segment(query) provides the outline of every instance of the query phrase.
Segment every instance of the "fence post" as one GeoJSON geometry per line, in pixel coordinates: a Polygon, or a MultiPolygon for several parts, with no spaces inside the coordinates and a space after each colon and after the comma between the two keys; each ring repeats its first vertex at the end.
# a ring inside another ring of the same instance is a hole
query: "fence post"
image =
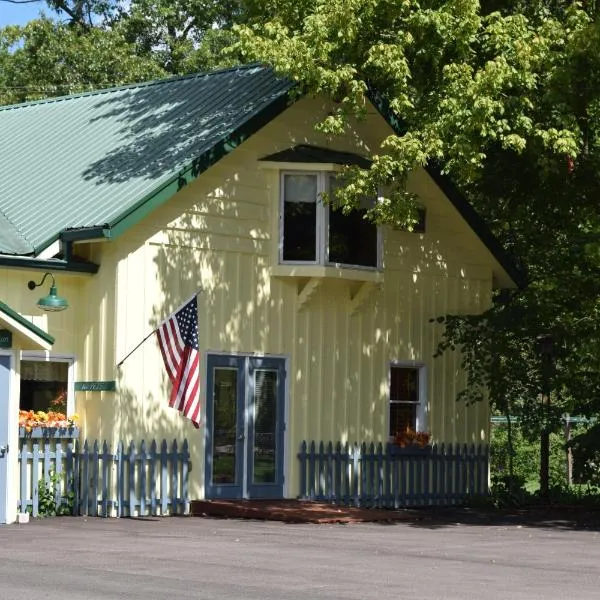
{"type": "Polygon", "coordinates": [[[300,499],[307,499],[306,476],[306,459],[307,461],[306,449],[307,447],[305,439],[301,444],[300,451],[298,456],[300,460],[300,499]]]}
{"type": "Polygon", "coordinates": [[[348,441],[344,445],[341,459],[342,467],[343,486],[344,492],[344,505],[348,506],[350,503],[351,489],[350,466],[350,447],[348,441]]]}
{"type": "Polygon", "coordinates": [[[360,456],[360,451],[359,447],[356,442],[353,446],[353,471],[352,473],[353,477],[352,481],[353,485],[353,497],[355,506],[359,506],[359,486],[360,468],[359,464],[360,456]]]}
{"type": "Polygon", "coordinates": [[[188,482],[189,451],[187,439],[184,439],[182,450],[182,467],[181,474],[182,480],[181,485],[182,495],[180,504],[181,510],[181,514],[187,514],[189,511],[188,482]]]}
{"type": "Polygon", "coordinates": [[[157,447],[156,440],[153,438],[150,448],[150,511],[152,516],[157,515],[157,499],[156,492],[157,476],[156,478],[157,470],[157,447]]]}
{"type": "Polygon", "coordinates": [[[143,439],[140,446],[139,455],[140,483],[139,511],[139,516],[145,516],[146,510],[146,447],[145,442],[143,439]]]}
{"type": "Polygon", "coordinates": [[[20,466],[20,511],[25,513],[29,505],[27,491],[28,487],[28,481],[27,477],[28,469],[29,455],[28,446],[26,441],[21,441],[20,446],[20,452],[19,456],[21,461],[20,466]]]}
{"type": "Polygon", "coordinates": [[[104,439],[102,449],[102,489],[101,510],[101,514],[104,518],[109,516],[108,501],[109,481],[108,483],[109,475],[109,471],[108,467],[110,458],[108,445],[106,440],[104,439]]]}
{"type": "Polygon", "coordinates": [[[342,449],[341,442],[338,441],[335,446],[334,463],[334,491],[335,489],[334,499],[338,502],[342,501],[343,497],[342,482],[342,449]]]}
{"type": "Polygon", "coordinates": [[[168,504],[167,489],[168,482],[167,443],[166,439],[163,439],[161,446],[161,495],[160,499],[161,503],[161,516],[165,516],[167,509],[168,504]]]}
{"type": "Polygon", "coordinates": [[[129,517],[133,517],[137,506],[137,502],[135,486],[136,458],[134,441],[132,440],[129,447],[129,452],[127,460],[129,467],[129,471],[128,475],[129,481],[129,517]]]}
{"type": "Polygon", "coordinates": [[[81,445],[80,441],[76,440],[74,445],[73,468],[74,501],[74,508],[75,514],[79,515],[82,514],[81,507],[81,483],[82,479],[81,474],[81,458],[80,460],[81,445]]]}
{"type": "Polygon", "coordinates": [[[124,497],[125,499],[124,486],[125,470],[124,461],[123,442],[119,441],[117,448],[117,516],[120,517],[124,516],[124,497]]]}
{"type": "Polygon", "coordinates": [[[90,506],[87,513],[93,516],[98,516],[98,498],[99,476],[99,445],[96,439],[93,446],[92,481],[90,499],[90,506]]]}
{"type": "Polygon", "coordinates": [[[177,443],[175,439],[173,442],[172,449],[171,468],[172,466],[171,477],[171,492],[170,513],[171,515],[175,514],[175,509],[177,505],[177,480],[178,464],[177,443]]]}
{"type": "Polygon", "coordinates": [[[327,446],[327,462],[326,487],[327,499],[330,503],[335,500],[335,491],[333,485],[333,472],[334,468],[333,455],[333,444],[330,440],[327,446]]]}
{"type": "Polygon", "coordinates": [[[308,483],[309,489],[309,499],[314,500],[315,498],[315,444],[314,440],[310,442],[309,463],[309,479],[308,483]]]}

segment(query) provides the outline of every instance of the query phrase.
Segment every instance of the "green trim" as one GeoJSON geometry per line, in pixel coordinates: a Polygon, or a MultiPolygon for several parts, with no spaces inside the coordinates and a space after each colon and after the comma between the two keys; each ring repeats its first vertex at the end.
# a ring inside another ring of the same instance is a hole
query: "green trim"
{"type": "Polygon", "coordinates": [[[110,237],[115,238],[125,232],[148,216],[152,211],[165,203],[186,185],[196,179],[205,171],[235,149],[251,136],[289,107],[292,101],[289,92],[280,95],[271,103],[248,119],[234,131],[217,142],[160,187],[153,191],[109,224],[111,230],[110,237]]]}
{"type": "Polygon", "coordinates": [[[0,300],[0,311],[21,324],[32,333],[46,342],[53,345],[56,339],[26,319],[16,311],[11,308],[6,304],[0,300]]]}
{"type": "Polygon", "coordinates": [[[5,329],[0,329],[0,349],[8,349],[12,348],[12,331],[5,329]]]}
{"type": "MultiPolygon", "coordinates": [[[[527,285],[527,280],[525,275],[517,266],[514,260],[505,250],[484,221],[448,176],[443,174],[439,166],[435,163],[424,166],[425,170],[450,201],[469,226],[485,245],[496,260],[520,289],[527,285]]],[[[397,135],[404,135],[406,131],[406,126],[392,110],[386,98],[376,90],[370,89],[367,96],[371,102],[397,135]]]]}
{"type": "Polygon", "coordinates": [[[116,381],[112,380],[105,381],[81,381],[75,382],[74,387],[75,391],[105,392],[112,392],[116,391],[116,381]]]}
{"type": "Polygon", "coordinates": [[[111,239],[111,231],[109,227],[103,226],[99,226],[97,227],[88,227],[64,230],[60,233],[60,237],[63,241],[68,242],[101,239],[111,239]]]}
{"type": "Polygon", "coordinates": [[[57,259],[39,259],[21,256],[5,255],[0,255],[0,266],[49,271],[60,271],[67,272],[96,274],[99,269],[99,265],[91,262],[73,261],[68,261],[57,259]]]}

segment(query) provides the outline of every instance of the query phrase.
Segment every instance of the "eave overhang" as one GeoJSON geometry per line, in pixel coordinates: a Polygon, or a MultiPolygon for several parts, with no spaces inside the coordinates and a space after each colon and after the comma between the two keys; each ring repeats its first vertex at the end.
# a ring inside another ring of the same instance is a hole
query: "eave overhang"
{"type": "Polygon", "coordinates": [[[9,255],[0,255],[0,267],[6,267],[24,269],[69,272],[73,273],[90,274],[98,273],[99,265],[95,263],[84,261],[53,259],[40,259],[32,257],[9,255]]]}

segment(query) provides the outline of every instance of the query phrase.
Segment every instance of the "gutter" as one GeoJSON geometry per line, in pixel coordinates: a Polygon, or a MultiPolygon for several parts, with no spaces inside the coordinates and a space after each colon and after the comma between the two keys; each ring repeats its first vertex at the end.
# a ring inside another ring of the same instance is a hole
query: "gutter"
{"type": "Polygon", "coordinates": [[[96,274],[99,269],[99,265],[91,262],[56,259],[41,259],[23,256],[9,255],[0,255],[0,267],[9,267],[25,269],[79,273],[96,274]]]}

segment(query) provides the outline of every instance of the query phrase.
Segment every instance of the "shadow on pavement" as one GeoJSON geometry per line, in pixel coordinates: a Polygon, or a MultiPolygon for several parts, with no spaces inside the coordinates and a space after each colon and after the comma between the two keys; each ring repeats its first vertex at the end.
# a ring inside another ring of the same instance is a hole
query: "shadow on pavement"
{"type": "Polygon", "coordinates": [[[508,509],[484,509],[460,507],[448,508],[430,508],[414,509],[410,511],[416,518],[403,522],[412,527],[430,529],[448,528],[459,525],[476,526],[519,526],[537,528],[548,528],[564,530],[577,530],[600,531],[600,508],[579,507],[571,506],[536,506],[536,507],[508,509]]]}

